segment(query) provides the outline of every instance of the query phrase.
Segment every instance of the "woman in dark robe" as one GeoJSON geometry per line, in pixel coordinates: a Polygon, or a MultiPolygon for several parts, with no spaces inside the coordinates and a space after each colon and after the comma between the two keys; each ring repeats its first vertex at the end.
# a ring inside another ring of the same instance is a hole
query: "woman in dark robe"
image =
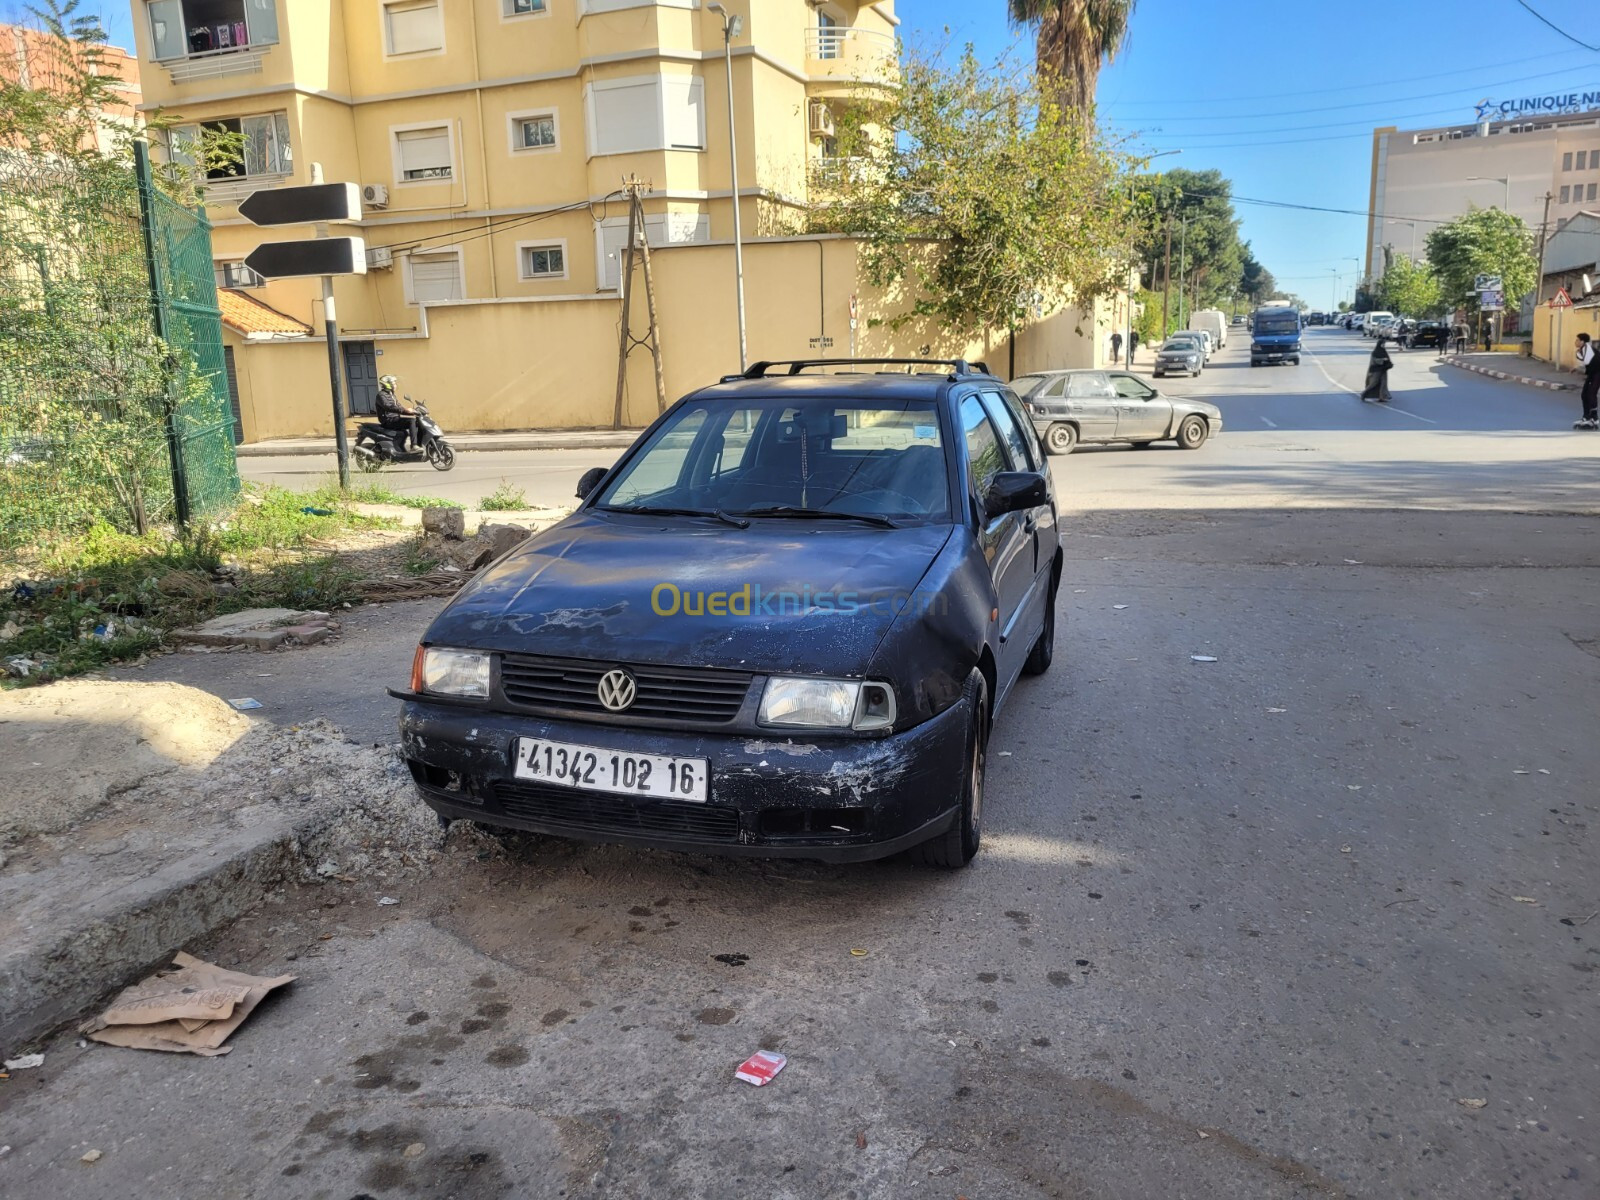
{"type": "Polygon", "coordinates": [[[1380,336],[1370,357],[1364,389],[1361,394],[1361,399],[1382,402],[1387,402],[1391,399],[1387,383],[1387,376],[1393,365],[1391,357],[1386,347],[1386,338],[1380,336]]]}

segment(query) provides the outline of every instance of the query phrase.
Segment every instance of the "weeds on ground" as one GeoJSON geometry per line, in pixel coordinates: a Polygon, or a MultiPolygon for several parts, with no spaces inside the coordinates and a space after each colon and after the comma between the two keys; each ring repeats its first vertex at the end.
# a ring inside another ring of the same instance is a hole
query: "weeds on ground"
{"type": "Polygon", "coordinates": [[[525,489],[512,487],[507,480],[502,479],[498,487],[480,501],[478,507],[480,511],[514,511],[528,508],[528,504],[525,489]]]}
{"type": "Polygon", "coordinates": [[[160,531],[139,538],[102,523],[36,554],[26,564],[0,564],[5,586],[0,592],[0,687],[46,682],[141,656],[159,647],[169,630],[227,612],[266,606],[329,610],[357,600],[359,575],[325,547],[327,540],[356,529],[386,527],[388,523],[351,512],[335,486],[306,492],[250,487],[231,512],[182,530],[160,531]]]}
{"type": "MultiPolygon", "coordinates": [[[[399,505],[413,508],[452,507],[459,506],[457,502],[438,497],[411,495],[397,492],[381,484],[369,483],[352,483],[344,498],[352,502],[399,505]]],[[[338,493],[336,485],[328,484],[322,491],[330,492],[336,500],[338,493]]]]}

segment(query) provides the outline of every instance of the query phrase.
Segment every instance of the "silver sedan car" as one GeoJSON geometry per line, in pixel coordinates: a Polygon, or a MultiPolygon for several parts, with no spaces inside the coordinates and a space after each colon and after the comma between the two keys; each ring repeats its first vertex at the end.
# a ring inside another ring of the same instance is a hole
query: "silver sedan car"
{"type": "Polygon", "coordinates": [[[1175,398],[1158,391],[1133,374],[1112,370],[1073,369],[1029,374],[1015,378],[1010,385],[1024,403],[1042,441],[1050,454],[1065,455],[1081,443],[1129,443],[1141,449],[1156,441],[1173,440],[1184,449],[1197,449],[1223,426],[1221,410],[1204,401],[1175,398]]]}

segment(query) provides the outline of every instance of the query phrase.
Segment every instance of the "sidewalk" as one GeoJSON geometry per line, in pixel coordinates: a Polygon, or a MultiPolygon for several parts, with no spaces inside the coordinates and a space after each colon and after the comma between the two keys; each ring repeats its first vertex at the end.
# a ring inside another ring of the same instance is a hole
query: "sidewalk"
{"type": "MultiPolygon", "coordinates": [[[[592,429],[588,430],[535,430],[447,432],[446,436],[452,447],[459,451],[551,450],[623,449],[631,445],[641,431],[637,429],[612,430],[592,429]]],[[[240,457],[260,457],[335,454],[334,437],[330,434],[318,437],[273,439],[238,446],[235,453],[240,457]]]]}
{"type": "Polygon", "coordinates": [[[1516,353],[1496,352],[1449,356],[1443,360],[1447,364],[1487,376],[1551,390],[1581,390],[1580,376],[1574,371],[1564,370],[1553,364],[1516,353]]]}

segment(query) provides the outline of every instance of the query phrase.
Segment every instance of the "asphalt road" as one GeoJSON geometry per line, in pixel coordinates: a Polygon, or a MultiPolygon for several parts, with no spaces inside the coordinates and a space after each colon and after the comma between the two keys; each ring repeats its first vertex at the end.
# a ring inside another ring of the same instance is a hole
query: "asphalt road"
{"type": "MultiPolygon", "coordinates": [[[[1169,383],[1222,405],[1228,431],[1201,450],[1084,450],[1054,464],[1070,510],[1057,666],[1021,687],[994,730],[983,853],[962,873],[706,859],[533,840],[486,862],[467,844],[381,909],[369,885],[331,885],[268,907],[208,948],[234,966],[267,972],[295,952],[299,982],[252,1017],[229,1058],[207,1062],[57,1044],[0,1114],[0,1190],[19,1195],[815,1197],[1527,1197],[1600,1195],[1600,917],[1594,826],[1600,819],[1600,518],[1600,436],[1569,432],[1576,398],[1481,379],[1410,354],[1397,367],[1391,409],[1352,397],[1369,345],[1354,335],[1312,332],[1303,366],[1250,370],[1231,347],[1200,380],[1169,383]],[[732,1081],[733,1066],[760,1046],[788,1054],[789,1068],[761,1091],[732,1081]]],[[[400,676],[430,604],[362,613],[341,641],[284,656],[171,656],[146,669],[233,695],[244,678],[278,721],[333,711],[363,738],[393,717],[376,684],[400,676]]],[[[550,461],[521,455],[532,495],[550,461]]]]}

